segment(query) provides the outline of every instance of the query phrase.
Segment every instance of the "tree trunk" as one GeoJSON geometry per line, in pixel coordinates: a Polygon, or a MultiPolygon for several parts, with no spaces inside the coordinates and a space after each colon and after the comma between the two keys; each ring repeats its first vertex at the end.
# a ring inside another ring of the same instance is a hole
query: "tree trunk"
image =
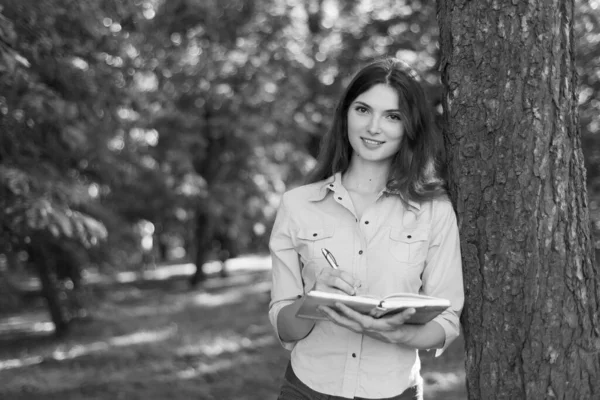
{"type": "Polygon", "coordinates": [[[169,248],[165,240],[162,235],[156,235],[156,242],[158,246],[158,258],[157,262],[166,262],[170,261],[168,252],[169,248]]]}
{"type": "Polygon", "coordinates": [[[53,266],[55,257],[43,248],[41,254],[45,257],[36,258],[35,263],[42,286],[42,294],[46,301],[51,318],[55,326],[55,333],[57,337],[62,337],[68,333],[69,325],[69,320],[68,313],[63,304],[63,300],[64,292],[60,290],[58,284],[53,266]]]}
{"type": "Polygon", "coordinates": [[[458,212],[464,265],[466,303],[462,321],[465,334],[468,399],[597,399],[600,394],[600,274],[595,268],[577,110],[576,77],[573,56],[573,0],[533,0],[514,2],[491,0],[438,0],[438,17],[442,55],[441,70],[444,85],[445,137],[448,159],[450,191],[458,212]]]}
{"type": "Polygon", "coordinates": [[[206,280],[206,274],[203,269],[203,265],[207,261],[207,257],[210,252],[210,248],[213,226],[213,219],[209,213],[202,208],[200,205],[197,210],[195,232],[195,253],[194,262],[196,266],[195,273],[190,277],[189,282],[192,287],[195,287],[199,283],[206,280]]]}

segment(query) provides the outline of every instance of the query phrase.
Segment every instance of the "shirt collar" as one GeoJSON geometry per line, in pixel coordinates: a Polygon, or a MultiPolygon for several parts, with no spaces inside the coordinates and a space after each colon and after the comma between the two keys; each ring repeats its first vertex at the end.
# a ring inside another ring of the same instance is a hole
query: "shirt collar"
{"type": "MultiPolygon", "coordinates": [[[[314,191],[308,200],[313,202],[317,202],[323,200],[330,191],[334,192],[341,187],[342,177],[341,171],[323,181],[315,184],[314,191]]],[[[395,189],[384,188],[383,192],[390,195],[396,195],[401,197],[401,192],[395,189]]],[[[408,205],[419,211],[421,207],[419,202],[416,202],[412,200],[407,200],[408,205]]]]}
{"type": "Polygon", "coordinates": [[[341,186],[341,173],[337,172],[336,174],[330,177],[325,180],[315,184],[314,190],[308,200],[314,202],[320,201],[324,199],[329,191],[335,192],[336,188],[337,187],[341,186]]]}
{"type": "MultiPolygon", "coordinates": [[[[390,195],[395,195],[399,196],[404,200],[402,197],[402,193],[399,190],[395,189],[390,189],[386,187],[383,192],[390,195]]],[[[420,211],[421,205],[419,202],[416,202],[412,200],[408,200],[406,203],[418,211],[420,211]]]]}

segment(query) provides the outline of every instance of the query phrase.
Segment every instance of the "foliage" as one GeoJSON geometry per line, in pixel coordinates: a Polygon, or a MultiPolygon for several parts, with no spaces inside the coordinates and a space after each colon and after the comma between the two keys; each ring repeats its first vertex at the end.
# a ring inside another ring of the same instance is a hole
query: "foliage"
{"type": "Polygon", "coordinates": [[[109,112],[106,108],[106,95],[117,88],[104,85],[110,72],[100,67],[93,74],[85,73],[90,64],[102,64],[89,49],[102,49],[102,27],[89,4],[68,2],[59,7],[47,1],[7,1],[2,12],[1,46],[0,53],[4,62],[0,65],[0,104],[2,133],[0,137],[0,184],[2,188],[2,231],[5,252],[12,246],[18,248],[29,241],[32,234],[39,231],[46,231],[57,237],[72,239],[88,247],[107,237],[106,227],[92,211],[97,201],[89,189],[89,184],[94,181],[98,171],[103,171],[110,162],[97,144],[110,124],[109,112]]]}

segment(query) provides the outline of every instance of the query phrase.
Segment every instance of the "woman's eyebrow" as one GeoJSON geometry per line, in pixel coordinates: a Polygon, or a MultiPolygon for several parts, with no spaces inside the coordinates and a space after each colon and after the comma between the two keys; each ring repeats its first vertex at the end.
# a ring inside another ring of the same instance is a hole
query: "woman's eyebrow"
{"type": "MultiPolygon", "coordinates": [[[[367,108],[372,109],[372,107],[368,104],[361,101],[355,101],[354,104],[361,105],[367,108]]],[[[398,109],[388,109],[383,112],[400,112],[400,110],[398,109]]]]}

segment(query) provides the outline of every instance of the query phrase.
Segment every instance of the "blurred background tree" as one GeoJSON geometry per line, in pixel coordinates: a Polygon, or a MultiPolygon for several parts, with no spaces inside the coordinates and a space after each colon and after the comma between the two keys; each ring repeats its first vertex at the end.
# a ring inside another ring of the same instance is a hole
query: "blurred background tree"
{"type": "MultiPolygon", "coordinates": [[[[310,169],[342,86],[361,63],[380,55],[395,55],[412,65],[423,77],[433,104],[441,114],[440,98],[438,29],[435,17],[435,3],[415,0],[128,0],[0,0],[0,290],[0,308],[13,310],[19,303],[20,277],[33,273],[40,279],[58,333],[66,332],[71,319],[85,315],[85,273],[140,269],[149,262],[192,261],[198,268],[189,281],[193,286],[207,277],[202,268],[206,261],[266,251],[270,226],[282,191],[302,183],[303,174],[310,169]]],[[[577,2],[578,67],[581,80],[581,122],[592,210],[598,228],[600,201],[599,77],[594,72],[599,62],[598,1],[577,2]]]]}

